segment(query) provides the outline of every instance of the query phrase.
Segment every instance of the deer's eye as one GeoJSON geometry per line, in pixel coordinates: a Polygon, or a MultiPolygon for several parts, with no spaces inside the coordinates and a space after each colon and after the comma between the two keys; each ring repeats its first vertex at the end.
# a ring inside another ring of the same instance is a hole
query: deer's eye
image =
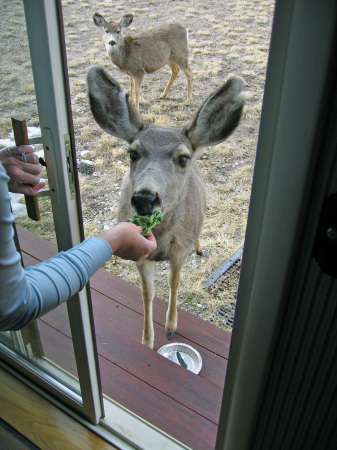
{"type": "Polygon", "coordinates": [[[116,30],[116,33],[119,34],[120,34],[120,30],[116,30]]]}
{"type": "Polygon", "coordinates": [[[106,29],[105,28],[105,33],[108,34],[110,32],[106,29]]]}
{"type": "Polygon", "coordinates": [[[131,161],[134,162],[139,158],[139,156],[138,152],[137,152],[133,150],[130,150],[128,151],[129,155],[131,161]]]}
{"type": "Polygon", "coordinates": [[[189,159],[190,159],[189,157],[185,155],[182,155],[178,157],[177,162],[177,163],[180,167],[185,168],[189,159]]]}

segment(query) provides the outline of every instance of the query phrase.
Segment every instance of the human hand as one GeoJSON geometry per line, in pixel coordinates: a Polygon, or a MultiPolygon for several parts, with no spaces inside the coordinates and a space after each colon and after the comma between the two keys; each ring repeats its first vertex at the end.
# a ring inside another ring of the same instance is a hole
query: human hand
{"type": "Polygon", "coordinates": [[[14,146],[3,149],[0,152],[0,161],[5,169],[10,179],[8,183],[8,188],[10,192],[34,196],[41,188],[45,186],[45,183],[41,182],[39,175],[42,169],[41,168],[38,157],[34,152],[32,147],[27,145],[22,145],[18,146],[14,146]],[[22,158],[23,153],[25,154],[25,162],[22,158]]]}
{"type": "Polygon", "coordinates": [[[148,236],[144,237],[141,235],[142,227],[129,223],[123,222],[118,224],[113,228],[105,232],[98,236],[108,242],[112,250],[114,255],[118,256],[124,259],[138,261],[145,258],[158,247],[154,236],[151,231],[148,236]]]}

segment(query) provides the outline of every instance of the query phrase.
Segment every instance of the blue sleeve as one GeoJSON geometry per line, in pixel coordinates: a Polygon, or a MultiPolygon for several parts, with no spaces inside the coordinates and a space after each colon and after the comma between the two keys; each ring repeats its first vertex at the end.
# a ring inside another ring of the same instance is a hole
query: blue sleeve
{"type": "Polygon", "coordinates": [[[90,278],[112,255],[111,249],[107,242],[99,238],[90,238],[66,252],[61,252],[49,259],[26,269],[21,268],[20,256],[16,250],[13,238],[13,223],[14,219],[10,207],[10,199],[7,186],[8,178],[0,162],[0,331],[17,330],[22,328],[34,320],[50,311],[68,299],[75,293],[82,289],[90,278]]]}

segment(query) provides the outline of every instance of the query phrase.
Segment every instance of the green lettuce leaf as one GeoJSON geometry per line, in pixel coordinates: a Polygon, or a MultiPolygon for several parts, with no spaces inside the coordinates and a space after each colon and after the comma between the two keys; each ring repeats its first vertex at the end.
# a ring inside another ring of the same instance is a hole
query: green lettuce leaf
{"type": "Polygon", "coordinates": [[[163,219],[163,215],[160,210],[156,210],[155,212],[150,215],[142,215],[136,214],[131,218],[127,222],[133,223],[138,226],[142,226],[143,230],[142,232],[142,236],[147,236],[150,232],[154,226],[161,223],[163,219]]]}

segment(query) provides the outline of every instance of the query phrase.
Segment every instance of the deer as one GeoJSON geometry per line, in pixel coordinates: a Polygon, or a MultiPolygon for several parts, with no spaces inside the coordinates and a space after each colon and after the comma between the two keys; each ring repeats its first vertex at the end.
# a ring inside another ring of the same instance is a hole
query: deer
{"type": "Polygon", "coordinates": [[[133,14],[126,14],[117,22],[111,19],[106,20],[102,15],[96,12],[93,16],[93,20],[96,26],[103,28],[103,41],[109,57],[114,64],[123,72],[127,73],[130,77],[130,97],[132,102],[135,95],[135,107],[139,110],[139,100],[141,87],[145,74],[153,73],[159,70],[167,64],[171,70],[171,75],[167,85],[160,98],[164,100],[167,96],[181,68],[185,75],[187,80],[187,93],[186,106],[190,105],[192,92],[192,79],[191,70],[188,63],[188,34],[186,28],[179,24],[175,23],[166,23],[150,29],[136,36],[126,35],[123,34],[124,29],[130,26],[133,20],[133,14]]]}
{"type": "Polygon", "coordinates": [[[245,102],[244,81],[240,76],[230,76],[224,84],[203,103],[189,125],[181,128],[144,122],[136,108],[128,100],[129,94],[122,90],[118,83],[101,68],[93,65],[87,72],[88,97],[91,111],[94,119],[104,132],[128,142],[129,168],[122,183],[118,217],[118,222],[126,221],[136,213],[143,215],[151,214],[158,209],[163,213],[163,221],[152,230],[157,242],[157,248],[145,259],[136,263],[140,275],[144,314],[142,343],[153,350],[154,334],[152,314],[152,305],[155,293],[154,282],[154,261],[169,261],[169,299],[165,325],[166,338],[172,340],[177,329],[177,296],[181,270],[185,260],[193,246],[199,255],[202,251],[199,238],[203,223],[206,209],[206,200],[205,185],[197,161],[204,147],[213,146],[222,142],[232,133],[239,124],[245,102]]]}

